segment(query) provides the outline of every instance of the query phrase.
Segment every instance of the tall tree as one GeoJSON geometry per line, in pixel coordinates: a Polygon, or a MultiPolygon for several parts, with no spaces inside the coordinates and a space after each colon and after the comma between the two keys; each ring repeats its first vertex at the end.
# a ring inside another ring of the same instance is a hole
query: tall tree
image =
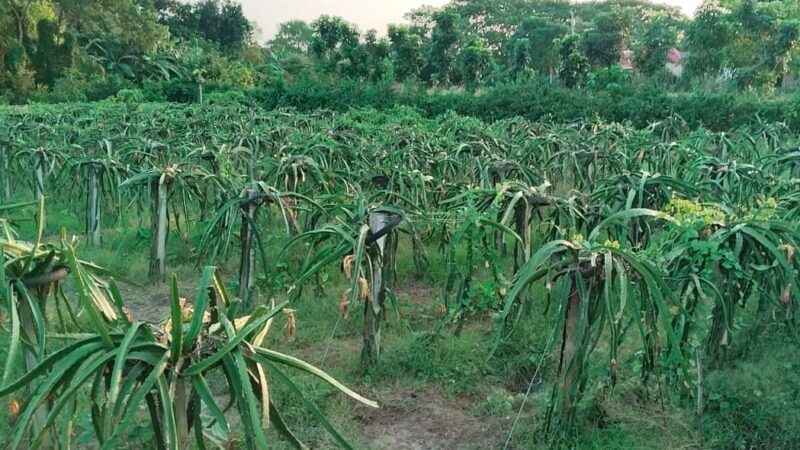
{"type": "Polygon", "coordinates": [[[480,39],[476,37],[471,40],[461,51],[459,56],[460,62],[459,66],[461,78],[468,89],[474,90],[489,73],[492,65],[492,56],[491,52],[483,43],[480,39]]]}
{"type": "Polygon", "coordinates": [[[441,85],[449,85],[455,73],[456,56],[458,52],[458,45],[461,34],[462,23],[460,18],[453,10],[443,10],[435,13],[433,17],[435,23],[432,32],[426,65],[422,72],[422,79],[441,85]]]}
{"type": "Polygon", "coordinates": [[[772,89],[787,70],[796,51],[800,32],[800,6],[797,1],[743,0],[729,0],[722,2],[707,0],[698,10],[695,19],[687,30],[686,39],[690,52],[688,67],[691,74],[696,76],[715,75],[723,68],[730,68],[740,89],[759,88],[772,89]]]}
{"type": "Polygon", "coordinates": [[[558,40],[560,62],[558,70],[559,77],[566,86],[571,88],[576,86],[582,81],[589,69],[589,60],[581,51],[579,43],[581,37],[575,33],[571,33],[558,40]]]}
{"type": "Polygon", "coordinates": [[[301,20],[292,20],[281,24],[280,23],[278,32],[275,37],[267,43],[267,49],[275,55],[303,54],[307,51],[311,42],[314,32],[309,24],[301,20]]]}
{"type": "Polygon", "coordinates": [[[30,20],[29,15],[32,7],[39,3],[37,0],[5,0],[4,2],[6,7],[12,18],[14,25],[13,29],[16,34],[17,41],[21,44],[25,41],[30,20]]]}
{"type": "Polygon", "coordinates": [[[364,42],[363,46],[366,54],[366,76],[372,81],[378,81],[384,78],[390,71],[390,63],[389,59],[390,53],[390,43],[387,39],[378,37],[377,31],[373,29],[367,31],[364,37],[364,42]]]}
{"type": "Polygon", "coordinates": [[[223,52],[234,52],[242,50],[251,40],[254,27],[244,14],[241,4],[228,0],[205,0],[192,4],[185,4],[175,0],[162,5],[162,21],[168,25],[172,34],[184,38],[201,37],[217,44],[223,52]]]}
{"type": "Polygon", "coordinates": [[[426,4],[422,6],[411,10],[404,15],[404,19],[410,23],[410,27],[413,33],[425,38],[430,38],[431,33],[435,25],[435,20],[434,15],[441,10],[426,4]]]}
{"type": "Polygon", "coordinates": [[[324,15],[312,23],[313,34],[309,48],[309,52],[321,64],[323,68],[331,72],[351,74],[354,72],[353,66],[358,66],[361,58],[365,57],[365,54],[359,54],[364,49],[359,49],[359,34],[356,28],[339,17],[328,16],[324,15]]]}
{"type": "Polygon", "coordinates": [[[51,87],[64,71],[72,65],[72,55],[74,44],[74,37],[68,33],[61,35],[56,22],[46,19],[40,19],[37,25],[37,37],[36,42],[31,52],[32,67],[35,72],[35,79],[38,84],[51,87]]]}
{"type": "Polygon", "coordinates": [[[694,76],[702,76],[710,74],[716,75],[725,63],[724,49],[730,44],[734,31],[728,18],[716,0],[705,0],[698,9],[692,22],[688,27],[685,40],[690,53],[687,63],[687,71],[694,76]]]}
{"type": "Polygon", "coordinates": [[[509,56],[508,63],[509,68],[512,73],[517,73],[526,69],[533,69],[545,73],[550,73],[555,70],[558,63],[558,49],[554,41],[568,33],[569,28],[562,23],[541,17],[527,17],[514,32],[506,44],[507,52],[509,56]]]}
{"type": "Polygon", "coordinates": [[[584,32],[581,42],[582,50],[588,59],[590,64],[595,67],[608,67],[619,62],[622,52],[629,44],[630,32],[634,16],[631,10],[616,7],[609,13],[600,14],[596,19],[594,27],[584,32]]]}
{"type": "Polygon", "coordinates": [[[647,76],[652,76],[660,70],[664,68],[667,52],[677,44],[678,36],[678,30],[675,21],[670,17],[664,14],[659,14],[650,21],[642,39],[635,48],[635,67],[641,73],[647,76]]]}
{"type": "Polygon", "coordinates": [[[119,53],[128,54],[152,55],[169,40],[169,27],[158,23],[158,17],[154,8],[149,7],[140,0],[52,0],[60,26],[79,36],[78,43],[85,46],[92,40],[115,41],[119,44],[119,53]]]}
{"type": "Polygon", "coordinates": [[[398,81],[404,81],[418,76],[423,64],[422,49],[420,36],[413,32],[410,26],[394,25],[389,25],[388,34],[391,56],[393,63],[395,76],[398,81]]]}

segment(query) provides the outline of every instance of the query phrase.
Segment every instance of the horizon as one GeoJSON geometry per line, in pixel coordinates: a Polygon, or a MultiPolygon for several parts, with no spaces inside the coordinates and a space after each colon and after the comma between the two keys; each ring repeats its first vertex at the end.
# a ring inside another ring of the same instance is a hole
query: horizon
{"type": "MultiPolygon", "coordinates": [[[[246,16],[258,26],[256,38],[262,43],[274,38],[280,24],[293,20],[301,20],[310,22],[325,14],[341,17],[356,26],[362,32],[375,28],[380,34],[385,34],[387,26],[394,23],[405,23],[403,16],[413,9],[423,6],[442,7],[451,0],[348,0],[344,1],[328,0],[295,0],[291,1],[269,0],[237,0],[241,3],[246,16]]],[[[662,0],[653,2],[677,7],[691,18],[702,0],[662,0]]]]}

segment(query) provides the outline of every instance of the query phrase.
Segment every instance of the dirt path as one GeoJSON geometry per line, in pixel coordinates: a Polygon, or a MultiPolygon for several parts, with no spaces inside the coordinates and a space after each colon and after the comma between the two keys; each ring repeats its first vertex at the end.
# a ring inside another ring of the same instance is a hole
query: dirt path
{"type": "Polygon", "coordinates": [[[364,425],[364,433],[372,449],[411,450],[489,449],[497,448],[504,436],[505,427],[499,420],[471,417],[465,409],[464,404],[447,398],[439,391],[428,388],[417,390],[396,387],[386,392],[380,398],[381,408],[373,411],[364,411],[358,418],[364,425]]]}
{"type": "MultiPolygon", "coordinates": [[[[446,450],[493,449],[501,445],[508,427],[502,419],[473,417],[469,413],[469,402],[447,397],[440,388],[427,386],[415,388],[393,384],[376,393],[381,409],[356,408],[354,418],[362,432],[363,441],[369,449],[382,450],[446,450]]],[[[161,284],[136,288],[120,284],[120,289],[128,308],[138,319],[153,322],[163,320],[169,312],[170,293],[168,284],[161,284]]],[[[435,303],[435,289],[420,283],[411,283],[398,290],[398,302],[404,316],[416,321],[428,322],[437,319],[438,307],[435,303]]],[[[360,350],[360,338],[337,338],[331,346],[324,364],[324,368],[337,367],[346,356],[360,350]]],[[[295,354],[317,364],[323,349],[316,343],[306,348],[295,349],[295,354]]],[[[180,295],[193,300],[196,294],[196,282],[187,281],[181,286],[180,295]]]]}
{"type": "MultiPolygon", "coordinates": [[[[168,284],[162,283],[140,287],[136,287],[130,286],[120,283],[119,288],[123,298],[125,301],[125,305],[136,319],[151,322],[158,322],[166,319],[170,311],[170,288],[168,284]]],[[[179,295],[188,299],[190,303],[194,303],[197,293],[196,281],[186,281],[183,285],[179,287],[179,295]]]]}

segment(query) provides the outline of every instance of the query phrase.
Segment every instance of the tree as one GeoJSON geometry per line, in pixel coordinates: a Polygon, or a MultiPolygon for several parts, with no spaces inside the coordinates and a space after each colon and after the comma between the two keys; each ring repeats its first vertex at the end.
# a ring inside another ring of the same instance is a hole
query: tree
{"type": "Polygon", "coordinates": [[[509,52],[510,56],[508,64],[510,70],[514,75],[524,71],[532,68],[533,64],[531,54],[533,50],[533,46],[528,38],[520,38],[513,41],[512,50],[509,52]]]}
{"type": "Polygon", "coordinates": [[[506,44],[506,52],[509,56],[508,61],[509,70],[514,74],[526,69],[534,69],[544,73],[551,73],[558,64],[558,51],[555,40],[565,35],[568,31],[568,27],[564,24],[540,17],[527,17],[514,32],[506,44]]]}
{"type": "Polygon", "coordinates": [[[375,82],[380,79],[391,70],[387,64],[390,51],[390,44],[388,40],[379,37],[376,30],[370,30],[365,34],[363,45],[360,41],[360,35],[356,27],[348,23],[339,17],[323,16],[312,24],[313,33],[309,47],[309,52],[322,66],[326,71],[350,78],[368,79],[375,82]]]}
{"type": "Polygon", "coordinates": [[[628,45],[633,18],[631,11],[616,7],[610,14],[601,14],[596,18],[594,28],[585,32],[581,40],[582,50],[593,67],[608,67],[619,62],[622,52],[628,45]]]}
{"type": "Polygon", "coordinates": [[[468,89],[474,90],[488,74],[492,64],[491,52],[483,43],[480,39],[474,38],[471,42],[464,47],[460,54],[460,62],[459,66],[462,79],[468,89]]]}
{"type": "Polygon", "coordinates": [[[637,46],[635,56],[635,66],[638,71],[647,76],[652,76],[664,67],[666,57],[668,50],[676,45],[678,37],[678,31],[674,22],[667,16],[663,15],[659,15],[650,21],[641,43],[637,46]]]}
{"type": "Polygon", "coordinates": [[[47,19],[41,19],[37,25],[37,39],[31,56],[32,66],[35,72],[35,79],[38,84],[51,87],[66,69],[72,66],[72,53],[74,45],[74,39],[71,34],[59,35],[57,23],[47,19]]]}
{"type": "Polygon", "coordinates": [[[299,20],[292,20],[281,24],[280,23],[278,32],[274,38],[267,43],[267,49],[275,55],[303,54],[307,51],[311,42],[314,30],[305,21],[299,20]]]}
{"type": "Polygon", "coordinates": [[[155,9],[144,4],[142,0],[51,0],[59,25],[78,36],[78,43],[84,46],[93,40],[116,41],[122,54],[153,55],[169,41],[170,29],[165,25],[158,22],[158,15],[155,9]]]}
{"type": "MultiPolygon", "coordinates": [[[[623,24],[623,39],[637,39],[643,28],[636,25],[642,23],[649,17],[656,13],[664,13],[676,16],[680,14],[677,8],[655,4],[645,0],[574,2],[566,0],[460,0],[447,6],[458,14],[462,21],[469,24],[470,32],[479,36],[498,61],[509,61],[514,45],[509,42],[525,20],[535,17],[554,25],[566,26],[574,21],[574,32],[581,33],[590,30],[600,33],[614,34],[621,30],[609,26],[605,18],[614,17],[623,24]]],[[[548,41],[566,34],[565,30],[548,41]]],[[[538,41],[527,36],[532,43],[538,41]]]]}
{"type": "Polygon", "coordinates": [[[413,32],[409,26],[389,25],[388,32],[388,36],[390,44],[390,55],[394,65],[394,71],[396,79],[401,82],[418,76],[423,63],[421,40],[419,36],[413,32]]]}
{"type": "Polygon", "coordinates": [[[172,34],[186,39],[196,37],[201,37],[217,44],[223,52],[234,52],[242,50],[251,39],[254,28],[245,16],[241,5],[230,0],[203,0],[194,4],[185,4],[175,1],[166,4],[161,12],[162,22],[168,25],[172,34]]]}
{"type": "Polygon", "coordinates": [[[364,37],[365,41],[363,45],[366,55],[366,75],[373,82],[381,80],[387,73],[390,73],[389,59],[390,53],[390,44],[388,40],[384,38],[379,38],[376,30],[373,29],[368,31],[364,37]]]}
{"type": "Polygon", "coordinates": [[[461,33],[461,21],[458,15],[450,10],[435,12],[433,16],[435,23],[432,33],[428,54],[427,63],[422,73],[422,78],[435,84],[446,85],[450,83],[455,72],[455,64],[458,44],[461,33]]]}
{"type": "Polygon", "coordinates": [[[404,15],[404,19],[410,23],[410,28],[413,33],[425,38],[429,38],[432,31],[435,25],[434,15],[440,10],[427,4],[422,6],[411,10],[404,15]]]}
{"type": "Polygon", "coordinates": [[[24,0],[9,0],[0,2],[0,56],[2,60],[2,67],[0,71],[0,84],[13,92],[15,97],[19,94],[24,93],[33,88],[35,83],[25,45],[30,43],[30,35],[35,34],[35,30],[30,30],[30,23],[37,23],[31,12],[31,8],[35,2],[24,0]]]}
{"type": "Polygon", "coordinates": [[[694,76],[702,76],[710,74],[715,74],[723,67],[725,58],[723,49],[728,45],[733,34],[733,30],[727,18],[715,0],[710,0],[703,3],[698,9],[694,19],[687,30],[685,41],[690,55],[687,62],[687,71],[694,76]]]}
{"type": "Polygon", "coordinates": [[[731,68],[735,73],[737,85],[740,89],[760,88],[772,89],[788,68],[798,42],[800,7],[796,2],[741,0],[729,0],[721,4],[716,1],[708,0],[699,8],[695,19],[687,31],[686,40],[691,53],[688,66],[690,73],[695,76],[714,75],[723,68],[731,68]]]}
{"type": "Polygon", "coordinates": [[[17,42],[21,44],[25,41],[29,19],[28,15],[31,8],[36,2],[35,0],[8,0],[5,2],[13,19],[17,42]]]}
{"type": "Polygon", "coordinates": [[[254,27],[247,19],[240,4],[227,0],[223,3],[219,12],[215,17],[212,15],[209,20],[217,25],[217,33],[208,37],[212,40],[220,44],[223,51],[242,50],[245,45],[251,38],[254,27]]]}
{"type": "Polygon", "coordinates": [[[737,81],[739,89],[760,88],[772,89],[779,78],[786,72],[792,53],[796,47],[798,38],[798,11],[791,9],[793,2],[743,0],[731,10],[730,19],[739,32],[735,33],[729,58],[740,71],[737,81]]]}
{"type": "Polygon", "coordinates": [[[571,88],[577,86],[589,70],[589,60],[581,51],[579,46],[580,36],[574,32],[557,41],[559,48],[560,63],[558,70],[559,77],[566,86],[571,88]]]}
{"type": "Polygon", "coordinates": [[[800,21],[796,20],[790,21],[782,21],[778,26],[773,38],[765,47],[765,55],[756,70],[756,76],[753,84],[757,86],[764,86],[770,89],[774,88],[780,78],[788,72],[792,52],[797,48],[800,37],[800,21]]]}
{"type": "Polygon", "coordinates": [[[359,34],[356,28],[339,17],[323,15],[312,24],[313,34],[309,48],[310,54],[318,60],[326,70],[333,72],[341,71],[343,66],[348,66],[352,62],[342,62],[349,57],[353,57],[359,44],[359,34]]]}

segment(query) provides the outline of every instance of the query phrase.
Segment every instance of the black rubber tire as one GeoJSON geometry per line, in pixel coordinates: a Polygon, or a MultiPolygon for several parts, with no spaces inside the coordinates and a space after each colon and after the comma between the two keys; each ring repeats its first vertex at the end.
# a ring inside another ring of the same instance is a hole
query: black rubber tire
{"type": "Polygon", "coordinates": [[[369,234],[365,240],[365,244],[369,245],[375,242],[379,239],[387,234],[398,225],[402,222],[402,215],[393,215],[388,222],[385,227],[381,229],[374,233],[369,234]]]}

